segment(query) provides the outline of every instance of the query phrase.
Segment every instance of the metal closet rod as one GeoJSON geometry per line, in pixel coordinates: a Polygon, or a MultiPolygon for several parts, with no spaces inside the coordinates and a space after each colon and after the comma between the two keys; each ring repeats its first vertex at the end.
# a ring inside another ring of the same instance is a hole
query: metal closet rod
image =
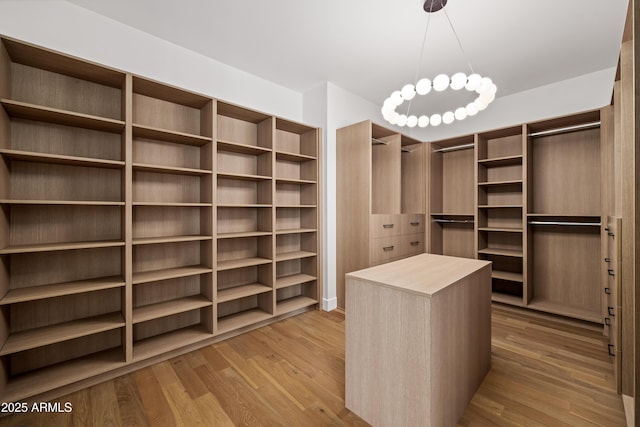
{"type": "Polygon", "coordinates": [[[601,222],[576,222],[554,221],[537,221],[533,220],[528,222],[529,224],[534,225],[540,225],[563,226],[597,226],[597,227],[601,226],[601,222]]]}
{"type": "MultiPolygon", "coordinates": [[[[388,145],[389,142],[387,141],[380,140],[375,138],[371,138],[372,143],[375,145],[388,145]]],[[[401,152],[410,153],[414,151],[406,148],[401,148],[401,152]]]]}
{"type": "Polygon", "coordinates": [[[529,133],[528,136],[530,137],[545,136],[563,133],[580,130],[588,129],[592,128],[599,127],[602,121],[593,122],[565,127],[543,131],[529,133]]]}
{"type": "Polygon", "coordinates": [[[433,222],[440,223],[453,223],[470,224],[474,223],[474,220],[458,220],[440,219],[434,219],[433,222]]]}
{"type": "Polygon", "coordinates": [[[445,152],[461,150],[471,148],[472,148],[476,145],[473,143],[468,143],[470,144],[465,144],[449,147],[442,148],[434,150],[432,151],[434,152],[445,152]]]}

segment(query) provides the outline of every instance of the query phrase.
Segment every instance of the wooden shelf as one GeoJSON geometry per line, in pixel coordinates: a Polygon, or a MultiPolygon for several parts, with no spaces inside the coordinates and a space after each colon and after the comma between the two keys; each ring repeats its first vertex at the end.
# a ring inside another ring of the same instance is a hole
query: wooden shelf
{"type": "Polygon", "coordinates": [[[506,180],[504,181],[498,181],[484,182],[480,182],[479,181],[478,186],[497,186],[518,185],[522,185],[523,181],[524,180],[506,180]]]}
{"type": "Polygon", "coordinates": [[[0,305],[5,305],[31,301],[75,294],[84,293],[126,286],[123,277],[113,276],[107,277],[83,280],[22,288],[12,289],[0,300],[0,305]]]}
{"type": "Polygon", "coordinates": [[[509,205],[479,205],[478,208],[481,209],[502,209],[509,208],[513,209],[514,208],[518,209],[519,208],[521,209],[523,206],[520,204],[511,204],[509,205]]]}
{"type": "Polygon", "coordinates": [[[269,208],[273,206],[270,204],[222,204],[218,203],[217,206],[219,208],[269,208]]]}
{"type": "Polygon", "coordinates": [[[57,243],[28,245],[19,245],[11,246],[1,249],[0,250],[0,255],[26,253],[44,252],[83,249],[102,248],[122,246],[126,244],[122,241],[89,241],[85,242],[57,243]]]}
{"type": "Polygon", "coordinates": [[[276,315],[280,315],[298,310],[307,307],[317,304],[319,302],[316,300],[308,297],[302,296],[298,296],[276,302],[276,315]]]}
{"type": "Polygon", "coordinates": [[[523,281],[523,274],[497,270],[492,270],[492,278],[495,279],[505,280],[515,282],[522,283],[523,281]]]}
{"type": "Polygon", "coordinates": [[[160,141],[197,146],[202,146],[214,140],[210,137],[179,132],[147,126],[139,124],[133,124],[133,137],[146,138],[160,141]]]}
{"type": "Polygon", "coordinates": [[[230,315],[218,319],[218,325],[217,334],[222,334],[228,332],[266,320],[272,317],[272,315],[260,309],[256,308],[253,309],[230,315]]]}
{"type": "Polygon", "coordinates": [[[119,328],[124,327],[125,323],[120,311],[114,313],[90,317],[39,328],[32,329],[10,334],[5,343],[0,351],[0,356],[2,356],[73,339],[119,328]]]}
{"type": "Polygon", "coordinates": [[[223,233],[219,233],[217,236],[218,239],[230,239],[234,238],[253,237],[265,236],[269,236],[273,233],[266,231],[249,231],[247,232],[237,232],[223,233]]]}
{"type": "Polygon", "coordinates": [[[489,167],[496,167],[522,164],[523,156],[521,155],[516,155],[514,156],[508,156],[492,158],[484,159],[479,159],[477,164],[489,167]]]}
{"type": "Polygon", "coordinates": [[[431,213],[430,215],[433,217],[441,217],[445,216],[456,217],[472,217],[476,215],[473,213],[443,213],[439,212],[437,213],[431,213]]]}
{"type": "Polygon", "coordinates": [[[26,373],[10,379],[5,389],[3,396],[4,401],[17,401],[22,399],[26,396],[32,396],[51,391],[63,386],[77,382],[93,376],[112,371],[125,366],[123,350],[119,347],[114,349],[104,351],[74,359],[26,373]]]}
{"type": "Polygon", "coordinates": [[[217,175],[218,178],[222,178],[239,180],[254,181],[262,181],[271,180],[271,177],[267,176],[257,175],[246,174],[226,173],[218,172],[217,175]]]}
{"type": "Polygon", "coordinates": [[[184,203],[162,202],[133,202],[133,206],[145,206],[168,207],[212,207],[213,205],[212,203],[208,203],[190,202],[184,203]]]}
{"type": "Polygon", "coordinates": [[[305,258],[312,257],[316,256],[317,254],[313,252],[303,251],[295,251],[291,252],[288,252],[276,254],[276,262],[305,258]]]}
{"type": "Polygon", "coordinates": [[[202,235],[188,235],[186,236],[172,236],[164,237],[142,238],[137,238],[133,240],[133,245],[155,244],[168,243],[184,242],[193,241],[197,241],[212,240],[212,236],[202,235]]]}
{"type": "Polygon", "coordinates": [[[258,155],[271,152],[272,150],[268,148],[252,145],[243,144],[229,141],[218,140],[217,145],[219,151],[224,151],[250,155],[258,155]]]}
{"type": "Polygon", "coordinates": [[[133,357],[134,361],[142,360],[196,343],[212,337],[214,335],[209,332],[201,325],[192,326],[175,330],[135,342],[133,346],[133,357]]]}
{"type": "Polygon", "coordinates": [[[135,324],[169,316],[202,308],[213,305],[211,301],[201,295],[196,295],[168,301],[137,307],[133,309],[133,318],[132,322],[135,324]]]}
{"type": "Polygon", "coordinates": [[[317,231],[316,229],[308,228],[298,228],[296,229],[286,229],[276,230],[276,235],[293,234],[312,233],[317,231]]]}
{"type": "Polygon", "coordinates": [[[124,121],[95,116],[47,107],[16,101],[1,98],[0,102],[11,117],[39,121],[88,129],[114,133],[121,133],[124,129],[125,125],[124,121]]]}
{"type": "Polygon", "coordinates": [[[524,229],[518,228],[517,228],[495,227],[482,227],[478,228],[479,231],[490,232],[498,232],[517,233],[522,233],[524,229]]]}
{"type": "Polygon", "coordinates": [[[115,169],[120,169],[124,167],[125,162],[121,161],[82,157],[42,153],[8,149],[0,149],[0,154],[6,158],[12,160],[41,163],[46,163],[63,165],[91,167],[115,169]]]}
{"type": "Polygon", "coordinates": [[[239,268],[255,266],[259,265],[268,264],[272,262],[270,259],[255,257],[251,258],[246,258],[233,260],[219,261],[217,264],[217,271],[221,271],[239,268]]]}
{"type": "Polygon", "coordinates": [[[601,314],[599,311],[592,311],[583,309],[576,307],[572,307],[565,304],[559,304],[542,300],[537,300],[535,298],[527,304],[527,308],[554,314],[571,317],[587,321],[600,324],[603,322],[601,314]]]}
{"type": "Polygon", "coordinates": [[[484,249],[478,250],[478,254],[492,255],[512,257],[520,258],[524,257],[522,251],[502,249],[486,248],[484,249]]]}
{"type": "Polygon", "coordinates": [[[304,155],[296,153],[292,153],[280,151],[276,151],[276,159],[302,163],[307,161],[316,160],[316,157],[312,156],[304,155]]]}
{"type": "Polygon", "coordinates": [[[124,206],[126,202],[112,201],[89,201],[85,200],[81,201],[77,200],[27,200],[5,199],[0,199],[0,204],[21,205],[60,205],[83,206],[124,206]]]}
{"type": "Polygon", "coordinates": [[[305,204],[296,205],[288,204],[280,204],[276,205],[276,208],[317,208],[317,205],[305,204]]]}
{"type": "Polygon", "coordinates": [[[521,296],[506,294],[505,293],[493,292],[491,297],[493,302],[497,302],[511,305],[523,307],[524,306],[523,302],[523,298],[521,296]]]}
{"type": "Polygon", "coordinates": [[[317,280],[316,276],[305,274],[295,274],[293,275],[285,276],[277,278],[275,287],[278,289],[284,288],[317,280]]]}
{"type": "Polygon", "coordinates": [[[312,180],[297,179],[289,178],[276,178],[276,183],[281,184],[314,184],[318,181],[312,180]]]}
{"type": "Polygon", "coordinates": [[[271,292],[272,288],[266,285],[259,283],[251,283],[253,284],[248,284],[225,289],[217,291],[217,302],[221,303],[246,297],[256,295],[267,292],[271,292]]]}
{"type": "Polygon", "coordinates": [[[133,278],[132,282],[134,285],[158,281],[191,276],[210,273],[213,271],[212,269],[201,265],[196,265],[192,266],[170,268],[151,271],[133,273],[133,278]]]}
{"type": "Polygon", "coordinates": [[[163,173],[183,175],[198,176],[202,176],[211,175],[212,171],[208,170],[187,168],[176,167],[156,165],[145,164],[139,163],[133,163],[133,170],[135,171],[146,172],[163,173]]]}

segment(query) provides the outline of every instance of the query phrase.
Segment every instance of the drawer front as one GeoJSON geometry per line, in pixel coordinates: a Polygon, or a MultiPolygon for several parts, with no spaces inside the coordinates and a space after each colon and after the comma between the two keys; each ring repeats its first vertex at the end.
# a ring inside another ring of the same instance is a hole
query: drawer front
{"type": "Polygon", "coordinates": [[[406,235],[402,236],[403,256],[411,256],[419,254],[424,253],[425,247],[424,234],[418,233],[416,234],[406,235]]]}
{"type": "Polygon", "coordinates": [[[372,239],[370,249],[370,262],[372,265],[376,265],[392,261],[392,260],[397,259],[403,256],[402,253],[401,238],[398,236],[372,239]]]}
{"type": "Polygon", "coordinates": [[[402,214],[401,217],[401,234],[405,235],[421,233],[424,233],[425,229],[425,215],[421,214],[402,214]]]}
{"type": "Polygon", "coordinates": [[[401,233],[400,215],[375,214],[371,216],[370,228],[371,238],[375,239],[376,238],[387,237],[400,235],[401,233]]]}

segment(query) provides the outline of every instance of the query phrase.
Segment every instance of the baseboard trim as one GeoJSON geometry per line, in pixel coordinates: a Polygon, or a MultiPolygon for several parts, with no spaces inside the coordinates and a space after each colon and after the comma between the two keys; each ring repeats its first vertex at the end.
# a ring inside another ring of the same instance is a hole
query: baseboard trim
{"type": "Polygon", "coordinates": [[[332,311],[336,309],[337,307],[337,297],[333,297],[335,298],[323,298],[322,303],[322,307],[324,311],[332,311]]]}
{"type": "Polygon", "coordinates": [[[635,413],[634,415],[635,404],[635,400],[633,397],[623,394],[622,396],[625,413],[627,425],[629,427],[634,427],[635,413]]]}

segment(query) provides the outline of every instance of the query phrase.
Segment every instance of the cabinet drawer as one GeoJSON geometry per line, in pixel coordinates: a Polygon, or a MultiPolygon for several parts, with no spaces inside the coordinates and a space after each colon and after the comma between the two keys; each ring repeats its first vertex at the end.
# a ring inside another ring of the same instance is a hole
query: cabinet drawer
{"type": "Polygon", "coordinates": [[[424,234],[418,233],[417,234],[403,235],[402,238],[402,244],[403,250],[402,256],[411,256],[419,254],[424,252],[425,247],[424,234]]]}
{"type": "Polygon", "coordinates": [[[401,224],[400,228],[401,234],[406,235],[420,233],[424,233],[425,229],[425,215],[421,214],[405,214],[401,216],[401,224]]]}
{"type": "Polygon", "coordinates": [[[372,239],[370,249],[370,264],[375,265],[385,263],[403,256],[402,253],[401,238],[398,236],[372,239]]]}
{"type": "Polygon", "coordinates": [[[376,238],[396,236],[401,234],[400,215],[388,214],[375,214],[371,216],[370,228],[371,238],[375,239],[376,238]]]}

